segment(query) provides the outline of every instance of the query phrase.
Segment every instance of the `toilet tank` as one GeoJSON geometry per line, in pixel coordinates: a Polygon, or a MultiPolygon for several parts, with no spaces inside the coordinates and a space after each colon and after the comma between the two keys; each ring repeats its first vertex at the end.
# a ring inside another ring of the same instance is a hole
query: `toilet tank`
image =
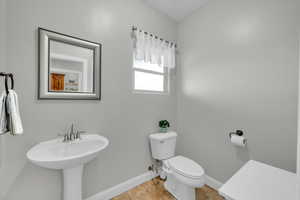
{"type": "Polygon", "coordinates": [[[175,155],[175,151],[177,134],[176,132],[169,132],[165,133],[158,133],[152,134],[149,136],[150,140],[152,155],[153,158],[159,160],[164,160],[172,157],[175,155]]]}

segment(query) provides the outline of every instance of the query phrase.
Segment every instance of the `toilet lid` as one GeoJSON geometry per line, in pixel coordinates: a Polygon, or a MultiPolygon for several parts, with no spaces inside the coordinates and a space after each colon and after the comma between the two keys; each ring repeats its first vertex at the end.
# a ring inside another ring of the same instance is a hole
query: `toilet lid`
{"type": "Polygon", "coordinates": [[[199,178],[203,176],[204,175],[204,171],[202,167],[194,161],[188,158],[181,156],[177,156],[170,159],[169,160],[169,164],[172,169],[178,173],[184,176],[192,178],[199,178]]]}

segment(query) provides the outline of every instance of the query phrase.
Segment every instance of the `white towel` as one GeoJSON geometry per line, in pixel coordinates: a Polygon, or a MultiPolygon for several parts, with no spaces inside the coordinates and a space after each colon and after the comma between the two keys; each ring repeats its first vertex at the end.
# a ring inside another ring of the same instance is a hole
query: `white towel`
{"type": "Polygon", "coordinates": [[[2,93],[0,97],[0,135],[3,134],[7,133],[9,131],[7,125],[7,115],[5,107],[6,103],[6,98],[7,96],[5,91],[3,92],[2,93]]]}
{"type": "Polygon", "coordinates": [[[11,135],[19,135],[23,134],[23,130],[22,123],[19,111],[18,98],[16,92],[13,90],[9,90],[6,101],[7,105],[8,117],[7,123],[9,124],[9,130],[11,135]]]}

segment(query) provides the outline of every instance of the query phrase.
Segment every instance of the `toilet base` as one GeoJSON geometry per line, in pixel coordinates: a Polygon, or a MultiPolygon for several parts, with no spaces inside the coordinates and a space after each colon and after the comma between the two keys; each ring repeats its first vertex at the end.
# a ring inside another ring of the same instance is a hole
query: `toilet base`
{"type": "Polygon", "coordinates": [[[175,177],[171,174],[167,176],[167,180],[164,184],[165,189],[169,192],[178,200],[194,200],[196,199],[195,188],[191,187],[181,183],[182,182],[177,181],[175,177]]]}

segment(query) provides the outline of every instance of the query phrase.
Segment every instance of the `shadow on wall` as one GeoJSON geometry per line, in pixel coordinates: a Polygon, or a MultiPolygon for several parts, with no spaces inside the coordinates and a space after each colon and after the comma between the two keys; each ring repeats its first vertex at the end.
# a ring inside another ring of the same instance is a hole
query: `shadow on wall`
{"type": "Polygon", "coordinates": [[[61,172],[57,170],[49,170],[34,166],[32,163],[26,162],[24,166],[14,178],[13,184],[9,186],[10,189],[5,196],[4,200],[17,200],[19,195],[22,194],[22,198],[27,199],[44,199],[45,196],[51,196],[55,199],[61,199],[61,192],[56,192],[61,190],[61,184],[50,184],[53,183],[61,183],[61,172]],[[32,182],[35,189],[33,193],[31,189],[32,188],[32,182]],[[27,184],[29,179],[30,179],[31,184],[27,184]],[[12,190],[17,190],[19,194],[16,193],[12,190]],[[47,190],[44,189],[47,188],[47,190]]]}
{"type": "Polygon", "coordinates": [[[245,163],[251,159],[249,150],[247,146],[245,148],[237,147],[235,147],[235,150],[236,158],[241,161],[245,163]]]}

